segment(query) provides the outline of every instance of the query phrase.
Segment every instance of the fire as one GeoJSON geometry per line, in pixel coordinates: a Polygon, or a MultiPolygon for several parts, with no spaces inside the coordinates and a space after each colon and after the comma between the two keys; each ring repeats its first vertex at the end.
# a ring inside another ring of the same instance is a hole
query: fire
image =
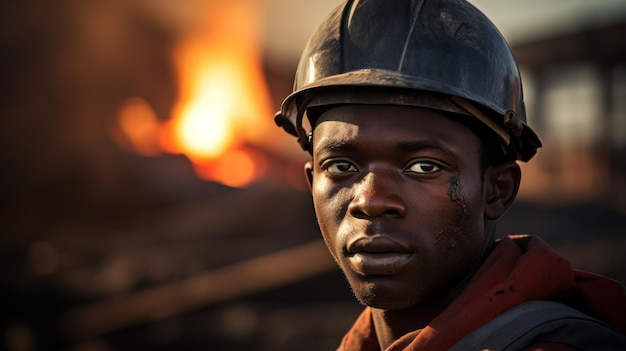
{"type": "Polygon", "coordinates": [[[147,156],[157,156],[161,151],[159,144],[159,138],[162,128],[161,123],[150,106],[145,100],[138,98],[129,98],[121,107],[118,114],[119,124],[119,128],[126,142],[136,151],[142,155],[147,156]]]}
{"type": "Polygon", "coordinates": [[[178,70],[180,96],[171,119],[166,122],[160,122],[146,102],[139,99],[131,99],[121,107],[118,116],[119,128],[127,141],[137,153],[148,156],[164,152],[185,154],[192,163],[197,174],[204,179],[239,187],[247,185],[263,174],[266,161],[261,153],[252,151],[248,145],[265,129],[273,111],[262,71],[258,40],[259,25],[258,10],[250,2],[242,1],[206,2],[202,12],[206,15],[194,31],[182,40],[175,55],[175,63],[178,70]]]}

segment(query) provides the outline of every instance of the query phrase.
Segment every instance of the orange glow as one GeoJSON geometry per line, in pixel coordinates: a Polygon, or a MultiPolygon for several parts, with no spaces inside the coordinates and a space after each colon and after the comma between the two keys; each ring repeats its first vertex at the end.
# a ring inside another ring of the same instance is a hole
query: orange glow
{"type": "Polygon", "coordinates": [[[271,120],[272,108],[263,74],[257,36],[260,22],[258,6],[250,1],[205,1],[198,11],[204,15],[191,32],[182,39],[174,56],[179,78],[179,99],[174,109],[171,120],[164,123],[159,122],[149,107],[135,99],[131,100],[121,108],[118,116],[121,130],[135,150],[143,155],[152,156],[162,151],[187,155],[200,178],[238,187],[249,184],[262,175],[264,161],[261,155],[246,149],[246,145],[255,144],[271,120]]]}
{"type": "Polygon", "coordinates": [[[202,178],[206,180],[211,180],[218,181],[226,185],[233,187],[242,187],[254,181],[259,175],[263,173],[265,166],[264,156],[245,150],[230,149],[213,162],[199,163],[194,163],[194,168],[197,174],[202,178]]]}
{"type": "Polygon", "coordinates": [[[140,154],[146,156],[155,156],[160,154],[159,140],[159,136],[161,132],[161,125],[153,110],[145,100],[137,98],[130,98],[120,108],[118,114],[118,123],[122,133],[126,137],[126,141],[140,154]]]}

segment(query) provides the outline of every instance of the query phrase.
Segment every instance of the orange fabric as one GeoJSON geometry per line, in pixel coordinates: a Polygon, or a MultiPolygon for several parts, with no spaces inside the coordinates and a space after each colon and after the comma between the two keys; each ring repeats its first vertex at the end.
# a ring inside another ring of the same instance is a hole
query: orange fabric
{"type": "MultiPolygon", "coordinates": [[[[598,275],[572,270],[570,264],[541,239],[531,236],[509,236],[499,240],[494,249],[460,295],[425,328],[406,334],[389,347],[386,351],[447,350],[470,332],[507,310],[525,301],[540,300],[551,300],[565,303],[612,325],[626,334],[626,296],[623,286],[617,282],[598,275]]],[[[370,308],[366,308],[342,341],[339,351],[371,351],[380,350],[372,321],[370,308]]]]}

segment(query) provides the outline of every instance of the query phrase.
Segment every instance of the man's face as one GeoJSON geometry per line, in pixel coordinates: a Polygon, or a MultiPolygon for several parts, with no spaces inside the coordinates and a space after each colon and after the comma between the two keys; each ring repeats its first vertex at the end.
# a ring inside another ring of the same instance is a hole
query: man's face
{"type": "Polygon", "coordinates": [[[487,241],[484,232],[483,186],[480,165],[480,141],[469,129],[434,111],[415,107],[350,105],[333,108],[321,115],[314,132],[312,162],[307,166],[316,214],[326,244],[347,278],[356,297],[367,306],[388,309],[401,309],[442,297],[471,272],[479,260],[487,241]]]}

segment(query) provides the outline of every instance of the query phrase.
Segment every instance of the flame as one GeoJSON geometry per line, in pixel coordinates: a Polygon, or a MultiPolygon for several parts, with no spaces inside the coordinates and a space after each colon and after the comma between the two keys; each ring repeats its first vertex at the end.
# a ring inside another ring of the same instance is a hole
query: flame
{"type": "Polygon", "coordinates": [[[131,99],[122,106],[118,114],[118,124],[127,144],[142,155],[153,156],[161,152],[184,154],[191,160],[198,177],[236,187],[246,186],[262,175],[266,161],[261,153],[252,151],[248,145],[266,129],[272,108],[262,69],[257,37],[259,30],[258,8],[245,1],[210,2],[204,3],[210,8],[201,10],[207,16],[201,21],[207,25],[199,26],[182,40],[175,54],[175,64],[178,70],[180,97],[174,109],[172,119],[161,123],[148,104],[141,99],[131,99]]]}
{"type": "Polygon", "coordinates": [[[161,133],[161,123],[149,104],[145,100],[138,98],[130,98],[125,101],[118,112],[118,125],[122,135],[118,135],[118,140],[129,146],[140,154],[146,156],[155,156],[159,155],[161,151],[159,143],[159,137],[161,133]]]}

